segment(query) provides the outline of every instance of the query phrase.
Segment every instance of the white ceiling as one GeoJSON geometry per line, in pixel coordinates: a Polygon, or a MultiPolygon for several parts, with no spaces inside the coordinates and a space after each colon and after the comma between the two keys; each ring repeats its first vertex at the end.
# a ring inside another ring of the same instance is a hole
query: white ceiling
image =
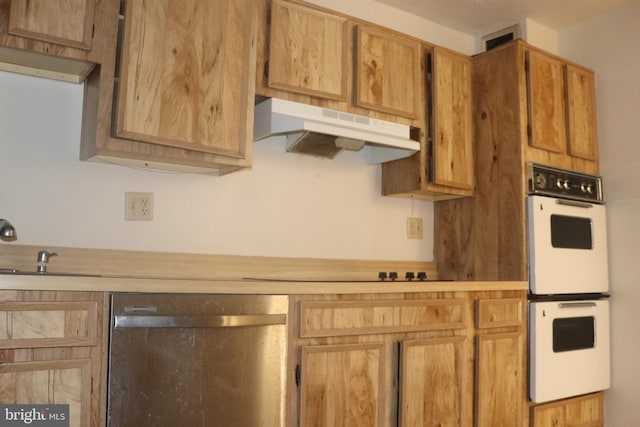
{"type": "Polygon", "coordinates": [[[538,23],[557,30],[577,23],[638,0],[375,0],[381,3],[403,10],[450,28],[476,36],[480,36],[516,23],[525,18],[529,18],[538,23]]]}

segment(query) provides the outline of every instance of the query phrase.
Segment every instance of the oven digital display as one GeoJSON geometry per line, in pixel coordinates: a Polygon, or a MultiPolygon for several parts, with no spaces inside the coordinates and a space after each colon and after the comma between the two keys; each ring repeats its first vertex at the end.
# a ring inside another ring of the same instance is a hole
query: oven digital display
{"type": "Polygon", "coordinates": [[[592,221],[590,218],[578,217],[552,214],[550,218],[551,222],[551,243],[554,248],[583,249],[589,250],[593,248],[592,221]]]}
{"type": "Polygon", "coordinates": [[[594,348],[595,342],[595,321],[593,316],[587,316],[583,317],[559,318],[553,320],[553,352],[555,353],[571,351],[594,348]]]}

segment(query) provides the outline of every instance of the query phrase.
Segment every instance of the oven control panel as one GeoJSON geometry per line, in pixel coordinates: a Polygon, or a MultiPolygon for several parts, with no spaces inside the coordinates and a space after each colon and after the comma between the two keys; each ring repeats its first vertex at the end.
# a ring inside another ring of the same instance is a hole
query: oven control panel
{"type": "Polygon", "coordinates": [[[528,194],[537,194],[582,201],[587,201],[595,203],[604,203],[602,178],[598,176],[585,174],[541,165],[533,163],[528,163],[526,168],[527,172],[528,190],[528,194]]]}

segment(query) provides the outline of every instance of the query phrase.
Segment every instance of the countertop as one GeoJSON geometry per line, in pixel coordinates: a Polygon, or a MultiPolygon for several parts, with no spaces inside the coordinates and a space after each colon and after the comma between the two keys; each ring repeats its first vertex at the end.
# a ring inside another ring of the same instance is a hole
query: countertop
{"type": "Polygon", "coordinates": [[[0,274],[0,289],[11,290],[95,291],[118,292],[195,293],[243,294],[343,294],[366,293],[416,292],[493,291],[516,290],[527,290],[527,281],[348,281],[338,282],[330,281],[297,281],[293,279],[282,280],[272,279],[266,280],[246,279],[222,280],[158,278],[150,277],[138,278],[115,276],[89,277],[91,276],[25,275],[0,274]]]}

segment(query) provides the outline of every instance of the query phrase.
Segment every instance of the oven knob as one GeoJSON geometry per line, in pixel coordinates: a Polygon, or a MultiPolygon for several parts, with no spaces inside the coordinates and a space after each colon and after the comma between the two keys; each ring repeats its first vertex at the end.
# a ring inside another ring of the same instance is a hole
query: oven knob
{"type": "Polygon", "coordinates": [[[567,179],[565,179],[563,183],[563,187],[565,190],[569,190],[571,186],[570,183],[571,182],[567,179]]]}
{"type": "Polygon", "coordinates": [[[558,189],[562,189],[563,187],[563,180],[559,178],[558,178],[556,182],[556,186],[558,189]]]}
{"type": "Polygon", "coordinates": [[[587,192],[587,193],[592,194],[593,192],[593,188],[592,184],[588,184],[586,188],[587,192]]]}
{"type": "Polygon", "coordinates": [[[546,178],[544,174],[538,173],[535,177],[535,188],[539,188],[544,189],[546,186],[546,178]]]}

